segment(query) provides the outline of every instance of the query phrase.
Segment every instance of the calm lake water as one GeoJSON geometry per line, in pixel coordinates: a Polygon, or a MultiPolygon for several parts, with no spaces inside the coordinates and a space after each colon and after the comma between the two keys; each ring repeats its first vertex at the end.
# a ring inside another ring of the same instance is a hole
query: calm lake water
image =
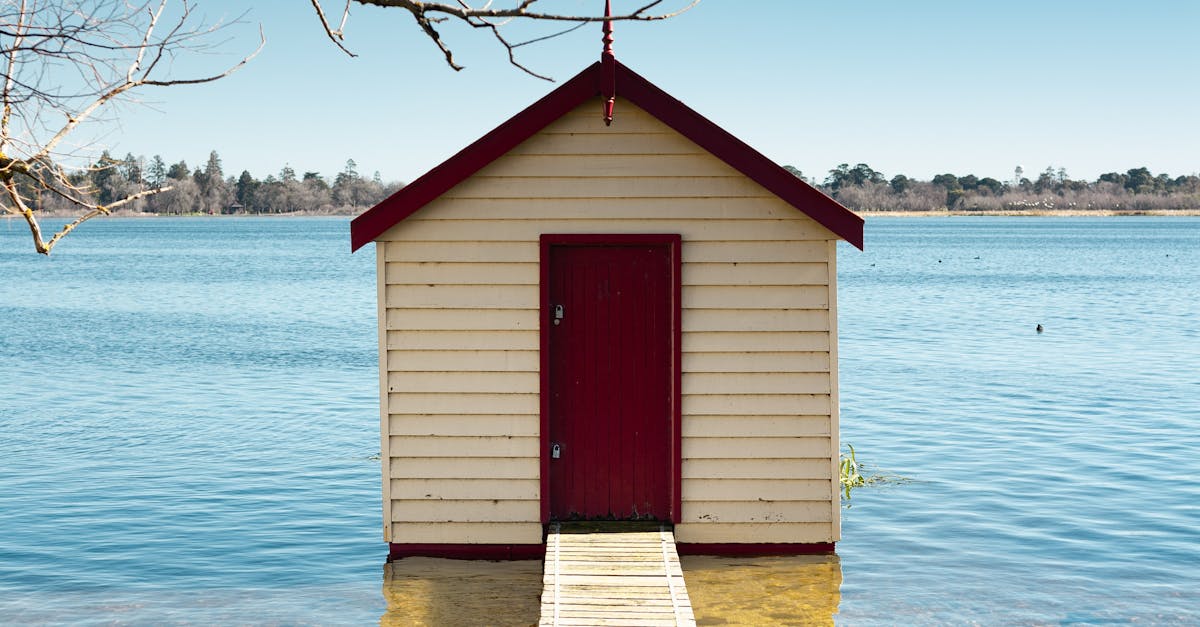
{"type": "MultiPolygon", "coordinates": [[[[0,624],[528,624],[537,618],[539,563],[476,563],[414,558],[386,566],[380,528],[374,264],[370,249],[351,256],[345,219],[109,219],[86,224],[47,259],[34,254],[22,223],[0,222],[0,598],[0,624]]],[[[910,482],[855,490],[836,557],[750,559],[684,558],[688,586],[701,624],[1198,624],[1200,608],[1200,218],[954,218],[869,220],[866,252],[841,248],[842,437],[872,469],[910,482]]]]}

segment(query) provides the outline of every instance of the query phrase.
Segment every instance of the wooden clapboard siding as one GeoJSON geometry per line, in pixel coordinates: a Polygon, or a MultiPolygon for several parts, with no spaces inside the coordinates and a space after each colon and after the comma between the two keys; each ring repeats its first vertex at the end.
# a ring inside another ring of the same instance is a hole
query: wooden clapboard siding
{"type": "Polygon", "coordinates": [[[540,515],[540,502],[535,499],[518,500],[504,499],[480,500],[457,500],[424,498],[409,500],[398,499],[393,494],[392,503],[392,519],[397,522],[440,523],[449,521],[471,523],[506,522],[524,522],[537,520],[540,515]]]}
{"type": "Polygon", "coordinates": [[[402,479],[408,478],[463,479],[491,478],[500,479],[539,479],[539,461],[535,458],[527,458],[482,457],[464,461],[460,458],[430,457],[393,457],[390,464],[391,478],[402,479]]]}
{"type": "MultiPolygon", "coordinates": [[[[828,268],[826,263],[798,262],[759,263],[739,262],[720,263],[706,262],[690,262],[683,277],[683,285],[688,286],[761,286],[807,287],[828,285],[828,268]]],[[[821,307],[826,303],[822,299],[821,307]]]]}
{"type": "Polygon", "coordinates": [[[392,543],[540,543],[539,238],[544,233],[679,233],[682,239],[682,508],[679,541],[700,543],[829,542],[836,537],[836,326],[830,318],[836,292],[833,233],[631,103],[623,102],[615,126],[605,128],[592,102],[566,115],[379,236],[381,376],[385,457],[385,510],[392,543]]]}
{"type": "Polygon", "coordinates": [[[765,332],[729,331],[727,332],[684,332],[682,340],[684,355],[694,352],[762,352],[785,351],[829,351],[829,335],[824,332],[765,332]]]}
{"type": "Polygon", "coordinates": [[[539,367],[538,352],[533,350],[390,350],[387,353],[387,371],[395,372],[537,372],[539,367]]]}
{"type": "MultiPolygon", "coordinates": [[[[388,379],[388,391],[399,393],[493,393],[502,394],[529,389],[530,384],[536,386],[538,374],[534,372],[466,372],[424,371],[422,372],[390,372],[388,379]]],[[[800,377],[805,375],[790,375],[800,377]]],[[[772,376],[764,374],[759,376],[772,376]]]]}
{"type": "Polygon", "coordinates": [[[494,436],[537,437],[539,433],[539,421],[537,415],[431,415],[393,414],[388,417],[389,421],[388,433],[394,436],[494,436]]]}
{"type": "Polygon", "coordinates": [[[722,459],[809,458],[824,459],[829,449],[829,436],[804,436],[799,437],[695,437],[686,439],[683,445],[683,454],[686,459],[722,459]]]}
{"type": "Polygon", "coordinates": [[[474,522],[449,522],[443,521],[435,524],[396,522],[390,524],[392,538],[391,542],[413,544],[538,544],[542,542],[542,524],[535,522],[515,522],[492,521],[486,524],[474,522]]]}
{"type": "MultiPolygon", "coordinates": [[[[720,477],[738,479],[774,480],[782,477],[802,479],[831,479],[831,470],[827,457],[806,459],[788,458],[768,459],[683,459],[683,475],[685,480],[689,478],[709,478],[720,477]]],[[[753,495],[747,495],[747,500],[757,500],[753,495]]],[[[693,495],[699,497],[704,495],[693,495]]]]}
{"type": "Polygon", "coordinates": [[[817,310],[817,315],[824,316],[828,303],[828,290],[824,285],[802,286],[770,285],[766,286],[685,285],[682,289],[682,304],[685,309],[729,309],[731,305],[737,304],[739,310],[806,309],[817,310]]]}
{"type": "Polygon", "coordinates": [[[525,285],[530,286],[538,286],[538,265],[534,263],[517,263],[499,262],[484,264],[465,262],[387,262],[386,269],[388,287],[413,285],[438,286],[480,285],[495,286],[525,285]]]}
{"type": "Polygon", "coordinates": [[[539,481],[535,479],[516,480],[486,478],[488,479],[392,479],[390,483],[392,497],[399,500],[437,499],[442,500],[496,500],[537,501],[539,497],[539,481]]]}
{"type": "Polygon", "coordinates": [[[455,351],[488,350],[538,350],[538,330],[509,331],[502,333],[486,330],[463,330],[447,331],[433,330],[387,331],[387,349],[404,350],[428,350],[455,351]]]}
{"type": "Polygon", "coordinates": [[[802,416],[798,415],[778,416],[740,416],[734,417],[714,415],[692,415],[683,423],[683,438],[714,438],[745,437],[749,434],[765,438],[788,438],[830,435],[830,425],[828,416],[820,415],[802,416]]]}
{"type": "Polygon", "coordinates": [[[830,393],[828,373],[800,373],[778,372],[761,373],[757,372],[710,373],[686,372],[682,392],[687,395],[773,394],[790,394],[794,393],[815,394],[826,394],[830,393]]]}
{"type": "Polygon", "coordinates": [[[774,479],[772,480],[715,478],[717,479],[684,479],[683,488],[686,493],[703,494],[707,501],[720,501],[741,502],[746,499],[747,494],[754,493],[758,498],[770,501],[825,501],[828,496],[829,481],[809,479],[774,479]]]}
{"type": "Polygon", "coordinates": [[[826,263],[827,243],[821,240],[803,241],[772,239],[757,242],[753,247],[747,247],[740,242],[722,241],[691,242],[682,249],[682,259],[684,264],[719,263],[826,263]]]}
{"type": "MultiPolygon", "coordinates": [[[[689,373],[741,373],[828,372],[830,364],[828,352],[809,351],[716,352],[695,351],[683,354],[683,371],[689,373]]],[[[389,356],[389,363],[394,360],[389,356]]]]}
{"type": "Polygon", "coordinates": [[[725,543],[738,542],[777,543],[815,543],[832,541],[829,534],[830,523],[826,522],[750,523],[686,523],[676,524],[675,531],[677,543],[725,543]],[[729,540],[736,537],[750,539],[736,540],[729,540]]]}
{"type": "Polygon", "coordinates": [[[827,498],[822,493],[822,499],[817,501],[782,500],[776,501],[758,499],[752,501],[683,501],[683,522],[706,522],[717,523],[721,522],[744,523],[782,523],[796,521],[828,523],[832,520],[827,498]]]}
{"type": "Polygon", "coordinates": [[[389,444],[390,450],[395,457],[412,456],[458,458],[504,457],[509,458],[520,458],[538,455],[539,442],[537,437],[489,436],[407,436],[393,435],[389,444]]]}
{"type": "Polygon", "coordinates": [[[484,415],[499,414],[537,415],[539,410],[538,395],[534,393],[469,393],[389,393],[387,399],[389,413],[398,414],[484,415]]]}

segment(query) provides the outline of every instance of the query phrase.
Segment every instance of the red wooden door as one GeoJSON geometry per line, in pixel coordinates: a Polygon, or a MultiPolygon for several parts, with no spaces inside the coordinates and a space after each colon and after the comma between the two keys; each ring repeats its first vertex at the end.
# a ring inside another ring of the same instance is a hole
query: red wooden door
{"type": "Polygon", "coordinates": [[[548,464],[549,519],[556,520],[587,519],[672,519],[678,456],[674,423],[675,315],[678,273],[674,271],[672,242],[652,241],[597,244],[588,241],[544,244],[544,262],[548,262],[543,338],[548,352],[544,381],[548,415],[548,450],[542,452],[548,464]]]}

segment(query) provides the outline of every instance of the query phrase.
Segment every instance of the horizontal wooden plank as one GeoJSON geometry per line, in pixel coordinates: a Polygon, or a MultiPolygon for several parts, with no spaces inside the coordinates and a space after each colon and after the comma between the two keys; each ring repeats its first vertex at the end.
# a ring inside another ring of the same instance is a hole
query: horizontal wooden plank
{"type": "MultiPolygon", "coordinates": [[[[591,584],[560,584],[559,589],[560,597],[575,599],[586,596],[594,598],[645,599],[662,598],[661,591],[657,590],[652,587],[640,586],[628,586],[622,587],[591,584]]],[[[688,598],[686,587],[681,587],[676,590],[676,596],[681,602],[688,598]]]]}
{"type": "Polygon", "coordinates": [[[398,372],[420,371],[443,372],[538,372],[540,365],[538,351],[532,350],[388,350],[387,355],[387,367],[389,371],[398,372]]]}
{"type": "Polygon", "coordinates": [[[829,351],[829,335],[826,331],[805,332],[703,331],[683,332],[682,341],[682,349],[683,353],[714,352],[820,351],[829,351]]]}
{"type": "Polygon", "coordinates": [[[438,351],[479,350],[512,350],[535,351],[539,350],[539,333],[536,329],[507,330],[500,333],[494,330],[444,330],[440,331],[418,330],[393,330],[387,332],[387,349],[392,350],[431,350],[438,351]]]}
{"type": "Polygon", "coordinates": [[[481,177],[666,177],[720,177],[745,176],[719,159],[709,154],[584,155],[576,156],[517,154],[501,156],[476,174],[481,177]]]}
{"type": "Polygon", "coordinates": [[[397,457],[390,460],[390,478],[399,479],[539,479],[540,467],[540,460],[533,458],[480,458],[472,459],[469,464],[464,464],[463,460],[454,458],[433,458],[397,457]]]}
{"type": "MultiPolygon", "coordinates": [[[[753,220],[681,219],[654,219],[650,218],[631,220],[580,219],[574,220],[436,220],[436,213],[429,213],[430,219],[407,219],[387,231],[381,238],[393,241],[417,240],[457,242],[522,242],[537,243],[541,233],[680,233],[685,242],[700,241],[742,241],[828,239],[833,236],[823,227],[808,219],[753,220]]],[[[556,203],[555,199],[548,199],[544,202],[556,203]]]]}
{"type": "Polygon", "coordinates": [[[739,309],[696,309],[687,311],[682,320],[683,332],[732,332],[741,331],[770,332],[804,332],[827,331],[829,327],[829,313],[823,309],[767,309],[761,310],[739,309]]]}
{"type": "Polygon", "coordinates": [[[830,499],[833,493],[832,481],[828,479],[685,479],[682,483],[682,501],[724,501],[739,502],[762,499],[771,500],[816,501],[830,499]]]}
{"type": "Polygon", "coordinates": [[[683,395],[780,394],[829,394],[831,387],[830,375],[826,373],[801,373],[771,372],[769,373],[687,373],[682,378],[682,391],[683,395]]]}
{"type": "Polygon", "coordinates": [[[499,331],[538,330],[539,309],[398,309],[388,308],[386,314],[386,330],[412,330],[433,331],[446,330],[451,331],[480,330],[499,331]]]}
{"type": "Polygon", "coordinates": [[[734,522],[757,523],[805,522],[827,523],[832,521],[834,503],[830,499],[822,501],[745,501],[739,502],[717,501],[682,501],[682,521],[689,522],[729,523],[734,522]]]}
{"type": "MultiPolygon", "coordinates": [[[[651,199],[632,199],[621,197],[582,197],[558,198],[551,202],[540,200],[531,203],[529,198],[481,197],[457,198],[442,198],[433,201],[412,217],[419,219],[451,220],[563,220],[596,219],[616,220],[633,219],[691,220],[702,219],[748,220],[774,220],[779,219],[811,221],[808,216],[791,205],[774,196],[735,197],[690,195],[686,197],[663,197],[651,199]]],[[[736,259],[725,259],[720,261],[739,261],[736,259]]]]}
{"type": "Polygon", "coordinates": [[[389,435],[404,436],[498,436],[537,437],[540,432],[540,418],[537,414],[521,415],[419,415],[393,414],[388,417],[389,435]]]}
{"type": "Polygon", "coordinates": [[[795,309],[822,310],[828,308],[829,292],[827,286],[683,286],[682,291],[682,306],[685,311],[700,309],[754,310],[769,309],[795,309]]]}
{"type": "Polygon", "coordinates": [[[559,597],[563,599],[563,603],[582,607],[582,605],[606,605],[617,601],[623,607],[645,607],[649,608],[665,606],[671,608],[671,598],[655,598],[651,597],[641,598],[631,598],[613,599],[601,597],[585,596],[565,596],[562,591],[559,591],[559,597]]]}
{"type": "MultiPolygon", "coordinates": [[[[622,586],[633,587],[654,588],[665,585],[664,577],[641,577],[635,576],[615,578],[599,575],[566,575],[560,574],[558,578],[561,585],[566,586],[570,585],[577,586],[589,585],[596,586],[622,586]]],[[[678,585],[683,586],[682,578],[677,578],[682,582],[678,585]]]]}
{"type": "Polygon", "coordinates": [[[449,393],[445,394],[427,393],[390,393],[388,397],[388,414],[438,414],[461,415],[521,415],[536,414],[541,411],[537,394],[469,394],[449,393]]]}
{"type": "Polygon", "coordinates": [[[449,522],[442,521],[430,523],[413,523],[397,522],[391,523],[391,541],[397,543],[430,544],[538,544],[542,542],[542,525],[538,522],[501,522],[493,521],[477,523],[449,522]]]}
{"type": "Polygon", "coordinates": [[[390,372],[387,377],[388,391],[398,393],[470,393],[535,394],[539,393],[540,381],[538,372],[390,372]]]}
{"type": "Polygon", "coordinates": [[[832,454],[830,440],[828,436],[808,436],[785,438],[740,437],[718,438],[685,438],[682,444],[682,454],[685,459],[750,459],[773,458],[824,458],[829,459],[832,454]]]}
{"type": "Polygon", "coordinates": [[[759,184],[744,176],[615,177],[611,178],[530,176],[524,177],[485,177],[477,174],[447,191],[441,198],[448,199],[471,198],[511,198],[534,199],[583,198],[648,198],[727,197],[739,198],[770,197],[771,193],[759,184]]]}
{"type": "Polygon", "coordinates": [[[686,263],[683,268],[682,281],[683,285],[708,286],[825,286],[828,282],[828,267],[826,263],[752,263],[731,261],[726,263],[686,263]]]}
{"type": "Polygon", "coordinates": [[[683,480],[708,478],[719,479],[778,479],[782,478],[801,479],[830,479],[832,474],[831,460],[827,459],[760,459],[746,460],[724,459],[684,459],[682,474],[683,480]]]}
{"type": "Polygon", "coordinates": [[[439,262],[388,262],[385,271],[387,283],[393,285],[538,285],[539,279],[538,263],[494,262],[461,263],[439,262]]]}
{"type": "MultiPolygon", "coordinates": [[[[397,245],[387,247],[385,251],[385,259],[388,263],[397,262],[493,263],[537,263],[539,258],[539,249],[537,241],[499,242],[465,241],[403,241],[397,245]]],[[[396,240],[386,232],[379,239],[396,240]]]]}
{"type": "Polygon", "coordinates": [[[463,309],[512,309],[531,308],[535,309],[539,307],[539,288],[535,285],[387,285],[386,290],[386,303],[388,308],[463,309]]]}
{"type": "MultiPolygon", "coordinates": [[[[834,541],[832,524],[828,522],[790,523],[682,523],[675,526],[676,542],[687,543],[814,543],[834,541]]],[[[683,563],[686,577],[688,564],[686,558],[683,563]]]]}
{"type": "Polygon", "coordinates": [[[553,624],[564,627],[673,627],[679,624],[673,616],[669,619],[655,620],[648,620],[639,618],[635,619],[594,619],[594,617],[587,617],[587,619],[568,619],[568,617],[561,617],[553,624]]]}
{"type": "Polygon", "coordinates": [[[488,479],[390,479],[390,494],[393,499],[402,500],[436,499],[455,500],[538,500],[540,496],[540,481],[533,479],[488,479]]]}
{"type": "Polygon", "coordinates": [[[684,415],[766,416],[787,415],[830,415],[830,395],[805,394],[783,395],[772,395],[684,395],[682,399],[682,410],[684,415]]]}
{"type": "MultiPolygon", "coordinates": [[[[677,563],[668,569],[659,554],[657,561],[644,561],[608,562],[587,559],[588,554],[584,553],[577,556],[581,559],[574,561],[565,561],[560,558],[558,562],[560,574],[581,575],[609,575],[634,576],[655,576],[669,574],[683,576],[677,563]]],[[[551,573],[550,578],[555,577],[551,573]]]]}
{"type": "Polygon", "coordinates": [[[683,417],[682,434],[684,438],[770,437],[829,436],[831,421],[829,416],[717,416],[689,415],[683,417]]]}
{"type": "Polygon", "coordinates": [[[685,352],[682,356],[682,368],[684,373],[733,373],[744,372],[748,373],[793,372],[829,372],[829,353],[824,351],[806,351],[776,352],[685,352]]]}
{"type": "Polygon", "coordinates": [[[827,243],[822,239],[798,241],[781,241],[782,237],[759,241],[749,246],[740,241],[721,241],[689,242],[681,251],[683,264],[716,263],[823,263],[827,261],[827,243]]]}
{"type": "Polygon", "coordinates": [[[393,458],[408,457],[417,457],[430,458],[437,457],[456,458],[465,464],[471,464],[472,458],[519,457],[537,458],[540,451],[540,441],[539,437],[495,436],[402,436],[394,435],[389,437],[389,453],[393,458]]]}
{"type": "Polygon", "coordinates": [[[676,133],[641,133],[637,132],[619,133],[610,132],[605,134],[591,133],[543,132],[518,145],[509,151],[509,155],[622,155],[705,154],[704,150],[693,142],[676,133]]]}
{"type": "Polygon", "coordinates": [[[541,503],[535,500],[529,501],[438,501],[431,500],[403,501],[393,499],[391,503],[391,521],[398,522],[534,522],[541,520],[541,503]]]}

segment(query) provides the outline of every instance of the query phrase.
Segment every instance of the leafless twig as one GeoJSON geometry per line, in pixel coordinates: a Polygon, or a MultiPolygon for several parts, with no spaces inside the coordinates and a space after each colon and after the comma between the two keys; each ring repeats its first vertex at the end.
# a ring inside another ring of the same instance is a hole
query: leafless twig
{"type": "MultiPolygon", "coordinates": [[[[60,161],[74,154],[61,150],[68,137],[109,105],[142,88],[201,84],[219,80],[238,70],[258,54],[266,41],[261,32],[258,48],[221,72],[201,76],[177,77],[164,74],[165,60],[182,53],[211,50],[210,36],[229,24],[199,25],[193,15],[194,5],[187,0],[155,0],[132,6],[123,0],[23,0],[0,7],[0,54],[5,72],[0,90],[0,188],[4,189],[0,206],[5,214],[21,216],[28,223],[37,252],[48,255],[58,241],[86,221],[169,188],[136,189],[104,204],[92,199],[89,191],[74,183],[60,161]],[[44,192],[60,198],[79,209],[81,215],[45,240],[31,198],[44,192]],[[169,7],[177,8],[169,23],[163,24],[164,15],[169,7]],[[55,71],[55,80],[49,80],[49,68],[55,71]],[[66,121],[52,122],[58,115],[66,121]]],[[[93,169],[111,169],[115,164],[100,162],[93,169]]]]}
{"type": "Polygon", "coordinates": [[[456,62],[452,51],[434,25],[454,18],[473,27],[488,30],[506,50],[511,64],[532,76],[546,80],[552,79],[534,72],[516,59],[516,48],[563,35],[574,30],[583,24],[607,20],[622,21],[658,21],[678,16],[699,4],[700,0],[690,0],[678,10],[656,14],[650,12],[665,0],[653,0],[631,12],[612,16],[545,12],[532,10],[539,0],[514,0],[509,7],[493,8],[491,0],[477,9],[462,0],[455,3],[439,2],[422,2],[415,0],[346,0],[339,26],[333,29],[319,0],[310,0],[327,35],[338,47],[351,56],[355,56],[345,45],[345,27],[353,3],[404,10],[410,14],[424,33],[442,52],[447,64],[456,71],[464,68],[456,62]],[[507,22],[514,19],[541,21],[577,22],[581,24],[556,33],[517,43],[510,42],[503,33],[502,28],[507,22]]]}

